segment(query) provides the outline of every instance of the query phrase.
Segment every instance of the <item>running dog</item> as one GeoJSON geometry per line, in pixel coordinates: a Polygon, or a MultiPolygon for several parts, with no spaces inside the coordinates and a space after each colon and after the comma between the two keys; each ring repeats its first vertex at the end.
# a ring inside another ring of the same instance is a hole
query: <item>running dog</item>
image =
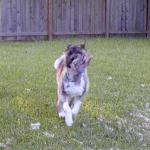
{"type": "Polygon", "coordinates": [[[89,65],[92,57],[91,56],[87,51],[85,48],[85,44],[80,44],[82,45],[69,45],[63,55],[61,56],[55,61],[54,66],[56,70],[57,90],[58,99],[57,104],[57,108],[59,117],[65,118],[65,122],[68,127],[72,126],[75,118],[77,115],[80,109],[80,107],[83,101],[83,99],[88,90],[89,86],[89,81],[87,72],[87,68],[89,65]]]}

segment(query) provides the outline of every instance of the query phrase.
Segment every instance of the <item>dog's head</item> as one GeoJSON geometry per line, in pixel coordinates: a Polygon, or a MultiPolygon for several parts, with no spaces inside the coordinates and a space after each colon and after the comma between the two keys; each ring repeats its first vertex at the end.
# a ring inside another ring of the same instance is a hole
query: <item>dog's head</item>
{"type": "Polygon", "coordinates": [[[66,52],[66,64],[67,68],[69,68],[73,71],[77,73],[80,73],[84,71],[87,66],[88,68],[88,66],[90,62],[92,57],[88,54],[85,48],[85,44],[80,44],[82,45],[68,45],[66,52]]]}

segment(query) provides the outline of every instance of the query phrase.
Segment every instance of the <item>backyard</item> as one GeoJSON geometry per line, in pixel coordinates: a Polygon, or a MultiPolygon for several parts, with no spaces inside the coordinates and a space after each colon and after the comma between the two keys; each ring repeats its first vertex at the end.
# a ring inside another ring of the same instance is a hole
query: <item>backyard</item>
{"type": "Polygon", "coordinates": [[[96,38],[86,39],[86,49],[94,56],[88,71],[90,80],[90,89],[86,97],[83,105],[74,125],[70,128],[66,127],[64,120],[58,118],[56,110],[56,103],[57,99],[55,73],[53,64],[56,58],[60,56],[68,43],[78,44],[85,40],[73,38],[68,40],[54,40],[50,42],[46,41],[36,42],[1,42],[0,45],[0,149],[29,150],[49,150],[47,149],[57,150],[136,150],[150,149],[150,39],[114,38],[110,39],[96,38]],[[31,129],[31,124],[39,122],[41,126],[36,130],[31,129]]]}

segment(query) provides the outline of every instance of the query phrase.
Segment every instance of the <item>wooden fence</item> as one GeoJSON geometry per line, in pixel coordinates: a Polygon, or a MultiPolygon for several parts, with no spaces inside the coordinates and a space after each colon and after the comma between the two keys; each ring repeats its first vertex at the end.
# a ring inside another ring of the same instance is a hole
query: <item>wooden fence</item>
{"type": "Polygon", "coordinates": [[[7,39],[17,40],[40,39],[50,39],[55,36],[88,35],[102,35],[108,37],[114,35],[131,35],[146,36],[150,36],[150,0],[0,0],[0,39],[4,40],[7,39]]]}
{"type": "Polygon", "coordinates": [[[48,4],[47,6],[48,1],[46,0],[0,0],[0,7],[1,5],[0,12],[1,10],[0,15],[1,20],[0,23],[0,35],[1,39],[12,39],[21,40],[21,39],[25,40],[29,38],[40,38],[48,35],[48,29],[47,31],[48,21],[47,23],[48,17],[48,4]]]}
{"type": "Polygon", "coordinates": [[[105,0],[55,0],[53,4],[53,6],[55,9],[53,11],[53,34],[56,35],[71,34],[69,35],[76,34],[104,34],[105,32],[105,22],[106,24],[105,17],[105,9],[106,5],[105,0]]]}

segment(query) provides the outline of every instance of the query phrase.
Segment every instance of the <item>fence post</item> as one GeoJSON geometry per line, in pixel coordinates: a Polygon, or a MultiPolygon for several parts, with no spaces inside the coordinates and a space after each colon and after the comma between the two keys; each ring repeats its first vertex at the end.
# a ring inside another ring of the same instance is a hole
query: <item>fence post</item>
{"type": "Polygon", "coordinates": [[[105,7],[106,14],[105,12],[106,16],[106,22],[105,20],[106,24],[106,30],[105,28],[106,32],[105,30],[105,35],[108,39],[109,35],[109,31],[110,21],[110,0],[106,0],[106,9],[105,7]]]}
{"type": "Polygon", "coordinates": [[[53,27],[52,29],[53,23],[53,5],[52,7],[53,3],[53,0],[48,0],[48,40],[52,40],[53,36],[53,27]]]}
{"type": "Polygon", "coordinates": [[[150,0],[148,0],[148,8],[147,6],[148,10],[148,14],[146,15],[148,15],[147,20],[147,37],[150,38],[150,0]]]}

